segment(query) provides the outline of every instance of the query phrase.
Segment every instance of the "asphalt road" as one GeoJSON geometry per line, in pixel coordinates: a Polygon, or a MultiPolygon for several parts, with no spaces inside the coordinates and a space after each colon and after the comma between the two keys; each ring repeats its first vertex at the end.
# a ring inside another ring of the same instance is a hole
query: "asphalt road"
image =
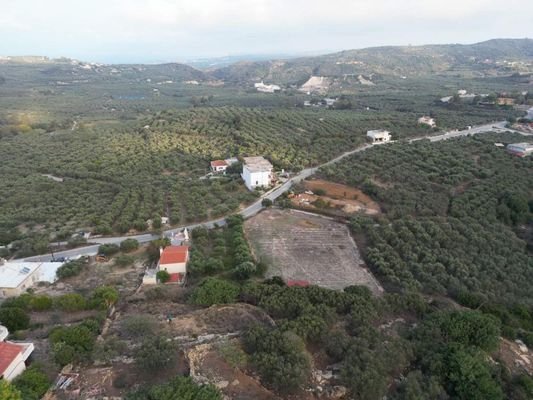
{"type": "MultiPolygon", "coordinates": [[[[385,144],[367,144],[353,150],[344,153],[325,163],[318,166],[304,169],[281,185],[266,193],[255,202],[239,212],[245,219],[254,216],[263,208],[261,202],[265,197],[273,201],[289,190],[293,184],[301,181],[315,174],[318,169],[325,166],[333,164],[353,154],[364,151],[376,145],[387,145],[385,144]]],[[[161,237],[159,235],[149,234],[141,234],[139,235],[112,237],[94,238],[90,239],[91,245],[69,250],[54,252],[55,257],[75,257],[81,255],[95,255],[100,244],[118,244],[124,240],[130,238],[138,240],[142,244],[161,237]]],[[[520,132],[505,128],[506,121],[492,123],[473,127],[471,129],[459,131],[451,131],[435,136],[429,135],[422,137],[411,139],[409,142],[426,139],[435,142],[447,139],[493,131],[500,131],[500,130],[517,132],[526,136],[530,136],[520,132]]],[[[203,226],[211,230],[216,225],[221,226],[225,224],[225,218],[218,219],[179,227],[164,231],[165,235],[169,236],[186,228],[190,230],[197,227],[203,226]]],[[[36,256],[25,258],[26,261],[50,261],[52,258],[51,254],[36,256]]]]}

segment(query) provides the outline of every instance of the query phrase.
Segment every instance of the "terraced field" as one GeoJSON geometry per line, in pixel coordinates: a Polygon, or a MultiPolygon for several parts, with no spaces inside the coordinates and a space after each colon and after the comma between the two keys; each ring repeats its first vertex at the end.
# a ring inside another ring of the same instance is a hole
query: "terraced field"
{"type": "Polygon", "coordinates": [[[379,295],[384,291],[378,282],[366,268],[355,243],[351,237],[346,226],[328,219],[292,210],[278,210],[272,209],[263,212],[245,222],[246,233],[257,257],[270,265],[266,276],[282,276],[285,281],[297,280],[304,281],[324,287],[339,290],[354,284],[368,286],[374,294],[379,295]]]}

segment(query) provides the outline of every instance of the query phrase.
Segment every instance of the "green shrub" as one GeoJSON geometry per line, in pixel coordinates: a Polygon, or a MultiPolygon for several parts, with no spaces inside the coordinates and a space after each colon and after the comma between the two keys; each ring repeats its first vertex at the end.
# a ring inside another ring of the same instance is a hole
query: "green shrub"
{"type": "Polygon", "coordinates": [[[98,251],[99,254],[102,254],[108,257],[109,257],[119,252],[120,250],[119,246],[115,244],[104,244],[99,246],[98,251]]]}
{"type": "Polygon", "coordinates": [[[8,308],[12,307],[19,308],[24,310],[28,310],[32,297],[33,296],[27,293],[25,293],[18,296],[5,299],[0,306],[0,308],[8,308]]]}
{"type": "Polygon", "coordinates": [[[40,400],[47,391],[51,384],[51,382],[38,364],[33,364],[28,368],[12,382],[13,386],[20,391],[24,400],[40,400]]]}
{"type": "Polygon", "coordinates": [[[267,208],[271,207],[273,203],[271,199],[267,198],[264,198],[261,202],[262,206],[267,208]]]}
{"type": "Polygon", "coordinates": [[[239,280],[244,280],[248,279],[253,275],[255,274],[257,270],[255,264],[251,262],[244,262],[235,267],[232,273],[235,278],[239,280]]]}
{"type": "Polygon", "coordinates": [[[115,258],[114,264],[119,267],[126,267],[133,264],[135,262],[135,258],[133,256],[122,254],[124,255],[120,255],[115,258]]]}
{"type": "Polygon", "coordinates": [[[15,386],[11,384],[5,380],[1,379],[3,380],[0,380],[0,399],[3,400],[24,400],[19,390],[14,387],[15,386]]]}
{"type": "Polygon", "coordinates": [[[120,250],[123,252],[130,252],[138,249],[139,247],[139,242],[135,239],[130,238],[125,240],[120,243],[120,250]]]}
{"type": "Polygon", "coordinates": [[[177,346],[173,341],[163,336],[148,336],[142,343],[140,347],[136,350],[134,356],[137,366],[143,370],[149,371],[154,373],[163,368],[168,366],[176,361],[177,357],[177,346]]]}
{"type": "Polygon", "coordinates": [[[59,342],[52,345],[52,349],[53,357],[54,361],[60,366],[64,366],[73,362],[75,358],[77,353],[73,346],[71,346],[63,342],[59,342]]]}
{"type": "Polygon", "coordinates": [[[305,345],[301,338],[291,332],[283,332],[279,330],[275,330],[269,331],[262,327],[257,326],[250,329],[244,336],[245,351],[250,355],[252,363],[264,382],[276,390],[285,393],[294,392],[309,380],[311,369],[311,358],[305,349],[305,345]]]}
{"type": "Polygon", "coordinates": [[[125,400],[156,400],[171,399],[210,400],[222,400],[222,396],[217,388],[211,385],[199,385],[193,381],[191,377],[183,377],[179,376],[166,383],[148,388],[141,389],[126,395],[125,400]]]}
{"type": "Polygon", "coordinates": [[[110,286],[102,286],[95,289],[90,300],[90,304],[92,308],[107,309],[113,305],[118,301],[119,295],[118,291],[114,288],[110,286]]]}
{"type": "Polygon", "coordinates": [[[90,327],[81,324],[73,326],[54,328],[49,335],[49,339],[52,346],[55,361],[62,366],[74,361],[78,361],[89,358],[95,344],[96,334],[90,327]]]}
{"type": "Polygon", "coordinates": [[[50,310],[53,306],[53,299],[50,297],[46,295],[36,295],[34,296],[33,296],[30,302],[30,308],[35,311],[43,311],[50,310]]]}
{"type": "Polygon", "coordinates": [[[144,337],[152,335],[155,333],[158,327],[158,322],[153,316],[149,315],[134,315],[127,318],[123,320],[121,325],[122,331],[125,336],[129,338],[138,337],[144,337]]]}
{"type": "Polygon", "coordinates": [[[74,261],[70,261],[64,264],[58,268],[56,272],[56,276],[60,279],[69,278],[67,277],[77,276],[81,271],[83,267],[83,262],[79,261],[80,260],[76,260],[74,261]]]}
{"type": "Polygon", "coordinates": [[[236,301],[240,291],[239,287],[234,283],[216,278],[207,278],[192,292],[191,301],[194,304],[208,306],[215,304],[219,304],[232,303],[236,301]]]}
{"type": "Polygon", "coordinates": [[[7,307],[5,308],[0,308],[0,324],[4,325],[10,332],[14,332],[18,330],[23,330],[28,328],[30,321],[30,317],[24,309],[16,307],[7,307]]]}
{"type": "Polygon", "coordinates": [[[156,277],[158,281],[164,284],[170,280],[170,274],[165,270],[161,270],[156,273],[156,277]]]}
{"type": "Polygon", "coordinates": [[[60,296],[55,299],[55,306],[59,309],[63,311],[72,312],[79,311],[83,310],[87,308],[87,302],[85,298],[81,295],[77,293],[69,293],[60,296]]]}

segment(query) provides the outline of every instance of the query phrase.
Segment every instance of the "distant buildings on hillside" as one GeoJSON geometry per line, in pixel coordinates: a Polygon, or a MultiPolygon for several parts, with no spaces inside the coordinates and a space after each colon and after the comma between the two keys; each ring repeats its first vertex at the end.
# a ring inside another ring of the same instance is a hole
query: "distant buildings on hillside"
{"type": "Polygon", "coordinates": [[[418,119],[418,124],[422,124],[427,125],[433,128],[434,127],[436,127],[436,124],[435,119],[429,116],[423,116],[418,119]]]}
{"type": "Polygon", "coordinates": [[[391,136],[389,131],[381,129],[377,129],[379,130],[371,130],[367,131],[367,137],[371,139],[373,143],[379,143],[388,142],[391,140],[391,136]]]}
{"type": "MultiPolygon", "coordinates": [[[[468,99],[472,100],[476,97],[480,97],[485,98],[483,97],[488,97],[488,94],[480,94],[468,93],[466,89],[461,89],[459,90],[458,90],[456,95],[461,99],[468,99]]],[[[448,103],[452,100],[454,96],[447,96],[440,99],[440,101],[444,103],[448,103]]]]}
{"type": "Polygon", "coordinates": [[[515,144],[511,144],[507,145],[507,151],[512,154],[521,157],[525,157],[530,155],[533,154],[533,143],[513,143],[515,144]]]}
{"type": "Polygon", "coordinates": [[[337,98],[324,98],[320,100],[308,100],[304,101],[304,107],[330,107],[334,106],[337,101],[337,98]]]}
{"type": "Polygon", "coordinates": [[[281,87],[277,85],[273,84],[267,85],[262,81],[254,84],[254,88],[255,87],[257,91],[265,93],[274,93],[281,90],[281,87]]]}

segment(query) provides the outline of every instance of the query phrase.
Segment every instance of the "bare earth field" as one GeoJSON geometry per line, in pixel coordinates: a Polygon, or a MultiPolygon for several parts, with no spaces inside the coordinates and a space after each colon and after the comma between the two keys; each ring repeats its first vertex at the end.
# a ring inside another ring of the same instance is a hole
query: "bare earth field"
{"type": "Polygon", "coordinates": [[[383,289],[371,273],[367,270],[361,257],[359,251],[346,226],[326,218],[312,215],[292,210],[269,209],[246,221],[245,230],[256,256],[269,264],[268,277],[277,275],[281,276],[286,280],[302,280],[327,288],[340,290],[347,286],[356,284],[368,286],[374,294],[379,295],[383,293],[383,289]]]}
{"type": "Polygon", "coordinates": [[[307,193],[299,193],[290,200],[295,207],[311,210],[316,210],[317,208],[313,203],[320,198],[329,207],[320,209],[323,212],[334,215],[349,215],[359,212],[371,215],[379,214],[381,210],[378,204],[360,190],[346,185],[331,182],[323,180],[311,180],[302,182],[307,193]],[[317,195],[315,191],[323,191],[324,195],[317,195]]]}

